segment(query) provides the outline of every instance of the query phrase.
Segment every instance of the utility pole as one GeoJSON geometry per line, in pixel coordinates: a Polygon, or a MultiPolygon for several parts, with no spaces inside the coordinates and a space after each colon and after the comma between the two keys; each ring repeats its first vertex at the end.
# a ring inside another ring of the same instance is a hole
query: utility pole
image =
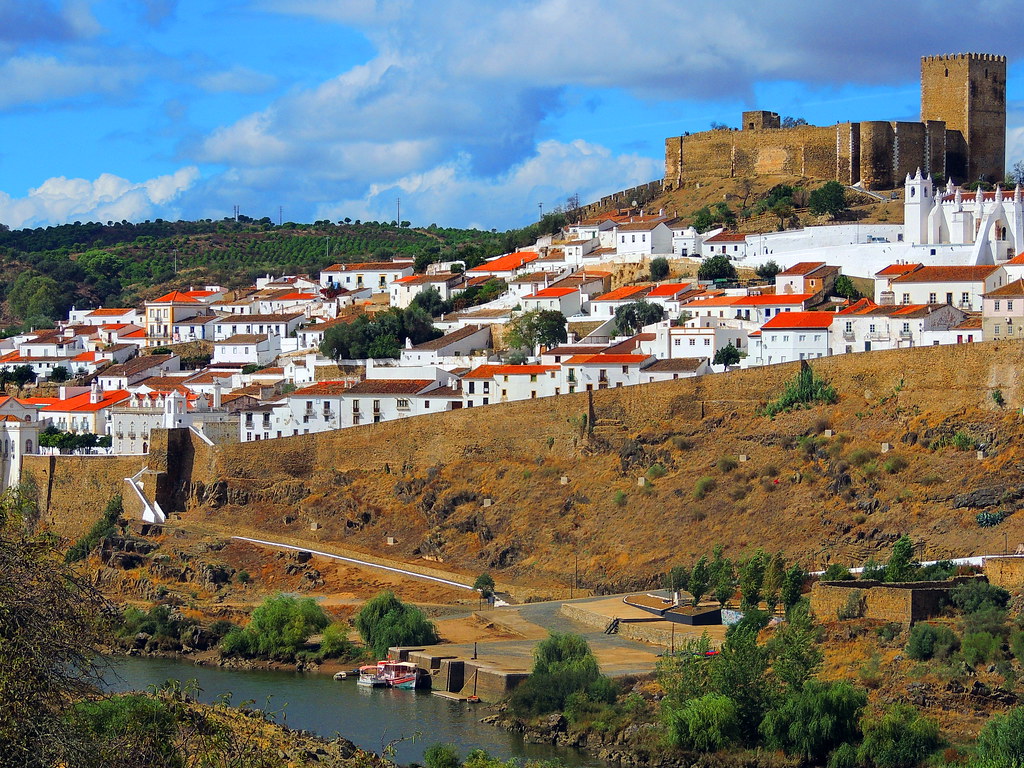
{"type": "Polygon", "coordinates": [[[283,206],[279,206],[279,227],[282,225],[283,221],[283,206]]]}
{"type": "Polygon", "coordinates": [[[538,205],[539,209],[539,220],[543,218],[543,203],[539,201],[538,205]]]}
{"type": "Polygon", "coordinates": [[[397,222],[400,229],[401,226],[400,202],[400,197],[396,197],[397,215],[397,222]]]}
{"type": "Polygon", "coordinates": [[[326,256],[328,263],[330,260],[330,238],[329,234],[326,238],[326,256]]]}

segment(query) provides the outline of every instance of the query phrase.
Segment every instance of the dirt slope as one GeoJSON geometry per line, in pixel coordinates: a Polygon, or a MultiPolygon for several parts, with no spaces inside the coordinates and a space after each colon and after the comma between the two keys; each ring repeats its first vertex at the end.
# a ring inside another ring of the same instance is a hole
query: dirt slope
{"type": "Polygon", "coordinates": [[[318,435],[223,447],[189,478],[183,520],[243,526],[314,543],[330,542],[411,559],[430,555],[463,572],[495,571],[498,578],[554,588],[568,586],[578,557],[581,586],[616,590],[652,583],[675,562],[689,562],[721,541],[732,556],[757,547],[782,550],[813,568],[837,560],[852,564],[886,554],[893,539],[906,531],[921,543],[920,556],[931,558],[1013,550],[1024,537],[1024,514],[1012,514],[1001,525],[982,529],[974,518],[980,510],[1014,512],[1024,498],[1020,368],[1023,347],[1005,342],[841,356],[817,362],[813,367],[839,390],[840,402],[765,419],[754,411],[798,371],[791,365],[594,393],[595,430],[583,425],[589,408],[585,394],[502,405],[318,435]],[[944,443],[958,434],[961,447],[984,443],[986,457],[944,443]],[[701,500],[694,495],[699,479],[713,486],[701,500]],[[999,389],[1006,405],[998,407],[991,393],[999,389]],[[397,537],[396,546],[384,547],[387,535],[397,537]],[[895,446],[883,456],[882,442],[895,446]]]}

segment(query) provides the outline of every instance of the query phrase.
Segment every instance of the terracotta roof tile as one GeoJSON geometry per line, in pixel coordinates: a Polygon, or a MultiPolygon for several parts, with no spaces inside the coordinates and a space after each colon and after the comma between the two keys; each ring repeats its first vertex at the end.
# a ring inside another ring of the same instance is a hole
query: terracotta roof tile
{"type": "Polygon", "coordinates": [[[507,254],[468,270],[467,273],[478,273],[501,272],[509,271],[517,269],[539,258],[539,253],[531,251],[520,251],[515,253],[507,254]]]}
{"type": "Polygon", "coordinates": [[[818,312],[789,312],[778,314],[762,325],[762,330],[779,329],[828,329],[836,317],[834,313],[818,312]]]}
{"type": "Polygon", "coordinates": [[[431,379],[418,379],[414,380],[396,379],[366,379],[349,388],[348,393],[355,395],[364,394],[416,394],[435,382],[431,379]]]}
{"type": "Polygon", "coordinates": [[[899,284],[910,283],[933,282],[982,282],[1000,267],[990,265],[988,266],[925,266],[894,278],[890,282],[899,284]]]}

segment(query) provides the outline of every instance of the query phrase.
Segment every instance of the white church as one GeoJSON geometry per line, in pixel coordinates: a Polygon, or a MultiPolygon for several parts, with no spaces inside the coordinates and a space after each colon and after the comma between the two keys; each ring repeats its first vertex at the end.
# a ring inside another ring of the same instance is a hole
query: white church
{"type": "Polygon", "coordinates": [[[908,175],[904,182],[904,224],[844,224],[809,227],[800,230],[747,235],[745,253],[737,260],[754,267],[773,259],[784,270],[800,262],[821,261],[841,268],[843,274],[869,278],[890,265],[904,263],[931,266],[1000,266],[1024,250],[1024,196],[1019,185],[1011,192],[998,187],[992,192],[965,193],[951,182],[937,190],[930,176],[923,176],[919,170],[914,176],[908,175]]]}

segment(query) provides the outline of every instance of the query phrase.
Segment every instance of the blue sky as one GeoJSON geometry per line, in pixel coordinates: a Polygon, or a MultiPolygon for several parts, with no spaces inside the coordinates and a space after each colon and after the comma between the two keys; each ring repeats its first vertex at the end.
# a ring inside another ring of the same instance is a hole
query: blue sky
{"type": "Polygon", "coordinates": [[[506,228],[526,223],[576,192],[584,201],[661,176],[664,137],[707,128],[712,121],[736,125],[741,109],[766,108],[821,124],[864,119],[918,119],[920,55],[980,50],[1009,56],[1008,160],[1024,159],[1024,36],[1005,34],[1024,23],[1024,3],[1007,0],[979,0],[968,5],[929,0],[838,2],[700,0],[487,2],[474,0],[0,0],[0,222],[15,228],[93,219],[216,218],[230,215],[235,204],[248,216],[303,221],[330,218],[392,219],[400,196],[403,219],[425,224],[506,228]]]}

